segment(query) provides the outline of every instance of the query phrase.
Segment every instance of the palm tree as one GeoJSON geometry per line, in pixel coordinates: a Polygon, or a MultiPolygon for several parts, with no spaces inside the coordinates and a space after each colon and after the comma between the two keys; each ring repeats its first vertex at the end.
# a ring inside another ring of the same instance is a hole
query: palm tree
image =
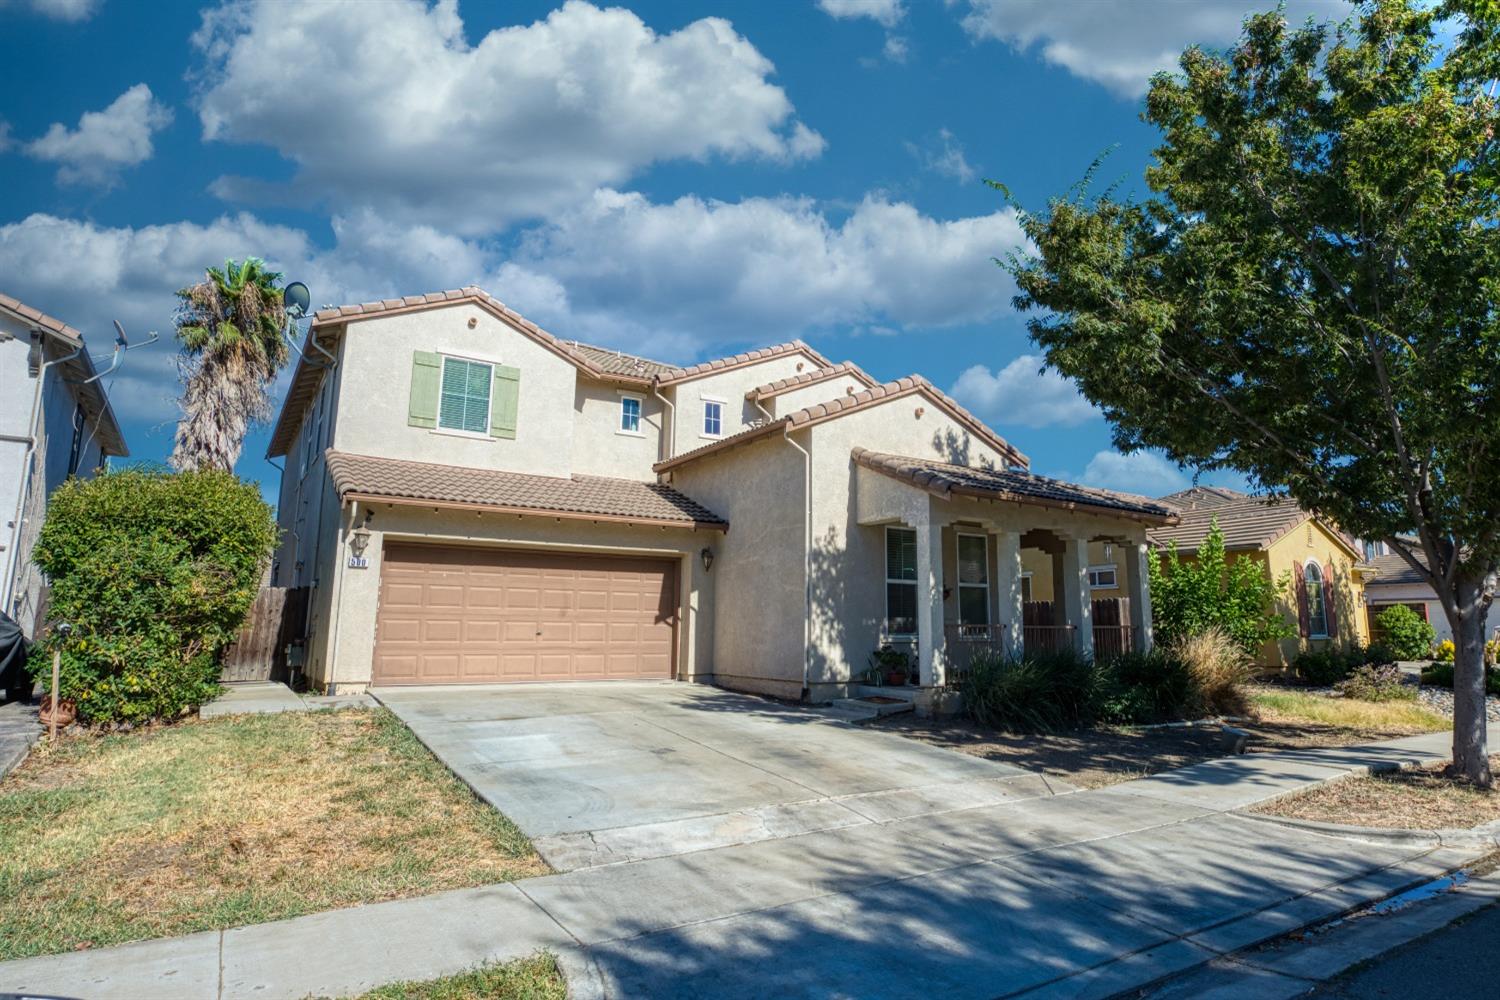
{"type": "Polygon", "coordinates": [[[262,260],[251,257],[242,262],[226,261],[223,269],[207,267],[204,280],[177,292],[180,304],[173,322],[180,345],[179,369],[184,388],[171,465],[181,471],[208,468],[232,470],[250,424],[270,416],[269,387],[288,359],[288,346],[283,336],[287,320],[283,305],[280,273],[270,271],[262,260]]]}

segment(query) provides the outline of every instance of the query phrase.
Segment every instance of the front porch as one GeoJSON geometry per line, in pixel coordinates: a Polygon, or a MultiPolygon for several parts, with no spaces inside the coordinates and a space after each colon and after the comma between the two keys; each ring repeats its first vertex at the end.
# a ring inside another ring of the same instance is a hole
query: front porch
{"type": "Polygon", "coordinates": [[[884,553],[885,583],[879,642],[912,651],[917,667],[916,683],[925,688],[958,685],[975,656],[985,652],[1017,657],[1030,653],[1071,650],[1086,658],[1110,658],[1131,650],[1149,651],[1152,641],[1146,527],[1171,515],[1143,509],[1150,501],[1076,487],[1020,472],[961,470],[997,483],[967,483],[963,493],[933,474],[930,462],[914,475],[904,468],[893,474],[888,456],[875,465],[858,457],[857,530],[884,535],[869,540],[884,553]],[[1072,500],[1028,496],[1014,487],[1042,483],[1049,493],[1074,492],[1072,500]]]}

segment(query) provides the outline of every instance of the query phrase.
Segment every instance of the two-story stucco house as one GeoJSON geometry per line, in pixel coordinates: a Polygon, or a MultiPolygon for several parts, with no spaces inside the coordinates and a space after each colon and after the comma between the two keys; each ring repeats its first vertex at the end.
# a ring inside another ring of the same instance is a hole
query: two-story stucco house
{"type": "Polygon", "coordinates": [[[17,621],[26,635],[34,637],[45,613],[45,580],[29,558],[44,519],[48,496],[70,475],[88,476],[106,465],[108,457],[128,454],[119,426],[78,330],[0,292],[0,513],[0,608],[17,621]]]}
{"type": "Polygon", "coordinates": [[[918,375],[880,385],[852,363],[836,364],[798,341],[683,368],[572,342],[546,333],[476,287],[317,312],[273,435],[269,455],[285,459],[279,509],[283,532],[274,583],[311,589],[303,670],[312,685],[344,691],[374,686],[677,677],[792,698],[828,701],[863,679],[871,652],[886,641],[915,648],[923,685],[936,685],[977,644],[1022,645],[1023,555],[1045,554],[1060,640],[1091,651],[1089,546],[1109,544],[1131,594],[1131,641],[1149,645],[1150,602],[1145,575],[1146,531],[1176,519],[1165,503],[1034,477],[1023,454],[918,375]]]}

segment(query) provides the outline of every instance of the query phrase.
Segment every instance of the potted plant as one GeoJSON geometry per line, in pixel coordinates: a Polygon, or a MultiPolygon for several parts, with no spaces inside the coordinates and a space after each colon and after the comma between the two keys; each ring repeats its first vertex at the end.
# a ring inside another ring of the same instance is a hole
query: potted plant
{"type": "Polygon", "coordinates": [[[871,655],[871,667],[866,673],[876,685],[893,686],[907,685],[910,677],[910,658],[906,652],[895,649],[891,644],[884,644],[871,655]]]}
{"type": "MultiPolygon", "coordinates": [[[[73,701],[66,699],[59,699],[57,704],[56,725],[61,728],[71,725],[76,717],[76,705],[73,701]]],[[[41,697],[38,715],[40,723],[45,726],[50,725],[53,720],[52,696],[48,694],[41,697]]]]}

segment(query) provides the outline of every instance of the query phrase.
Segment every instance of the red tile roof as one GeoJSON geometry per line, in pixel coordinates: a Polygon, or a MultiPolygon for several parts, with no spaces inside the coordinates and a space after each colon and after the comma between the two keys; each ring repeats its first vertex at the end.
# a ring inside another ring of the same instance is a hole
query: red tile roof
{"type": "Polygon", "coordinates": [[[804,353],[821,368],[831,367],[832,362],[801,340],[793,341],[709,361],[687,367],[677,368],[663,374],[660,379],[661,385],[670,385],[723,371],[743,367],[790,354],[804,353]]]}
{"type": "Polygon", "coordinates": [[[746,398],[755,401],[768,398],[840,376],[851,376],[868,388],[877,384],[874,380],[853,362],[846,361],[839,364],[814,370],[761,385],[746,393],[746,398]]]}
{"type": "Polygon", "coordinates": [[[842,396],[792,412],[780,418],[754,425],[738,433],[656,464],[656,471],[663,472],[718,452],[776,432],[813,425],[881,402],[914,394],[925,396],[986,443],[1018,466],[1029,466],[1029,459],[956,402],[920,375],[911,375],[895,381],[871,387],[852,395],[842,396]]]}
{"type": "Polygon", "coordinates": [[[985,469],[906,456],[875,452],[856,446],[850,454],[854,462],[866,468],[944,496],[959,495],[1048,507],[1097,512],[1123,516],[1153,524],[1171,524],[1176,516],[1174,509],[1165,503],[1146,497],[1087,487],[1012,469],[985,469]]]}
{"type": "Polygon", "coordinates": [[[501,512],[547,514],[585,520],[605,520],[665,526],[727,530],[727,521],[666,484],[593,476],[549,477],[478,468],[382,458],[327,450],[326,457],[335,488],[342,498],[493,510],[501,512]]]}

